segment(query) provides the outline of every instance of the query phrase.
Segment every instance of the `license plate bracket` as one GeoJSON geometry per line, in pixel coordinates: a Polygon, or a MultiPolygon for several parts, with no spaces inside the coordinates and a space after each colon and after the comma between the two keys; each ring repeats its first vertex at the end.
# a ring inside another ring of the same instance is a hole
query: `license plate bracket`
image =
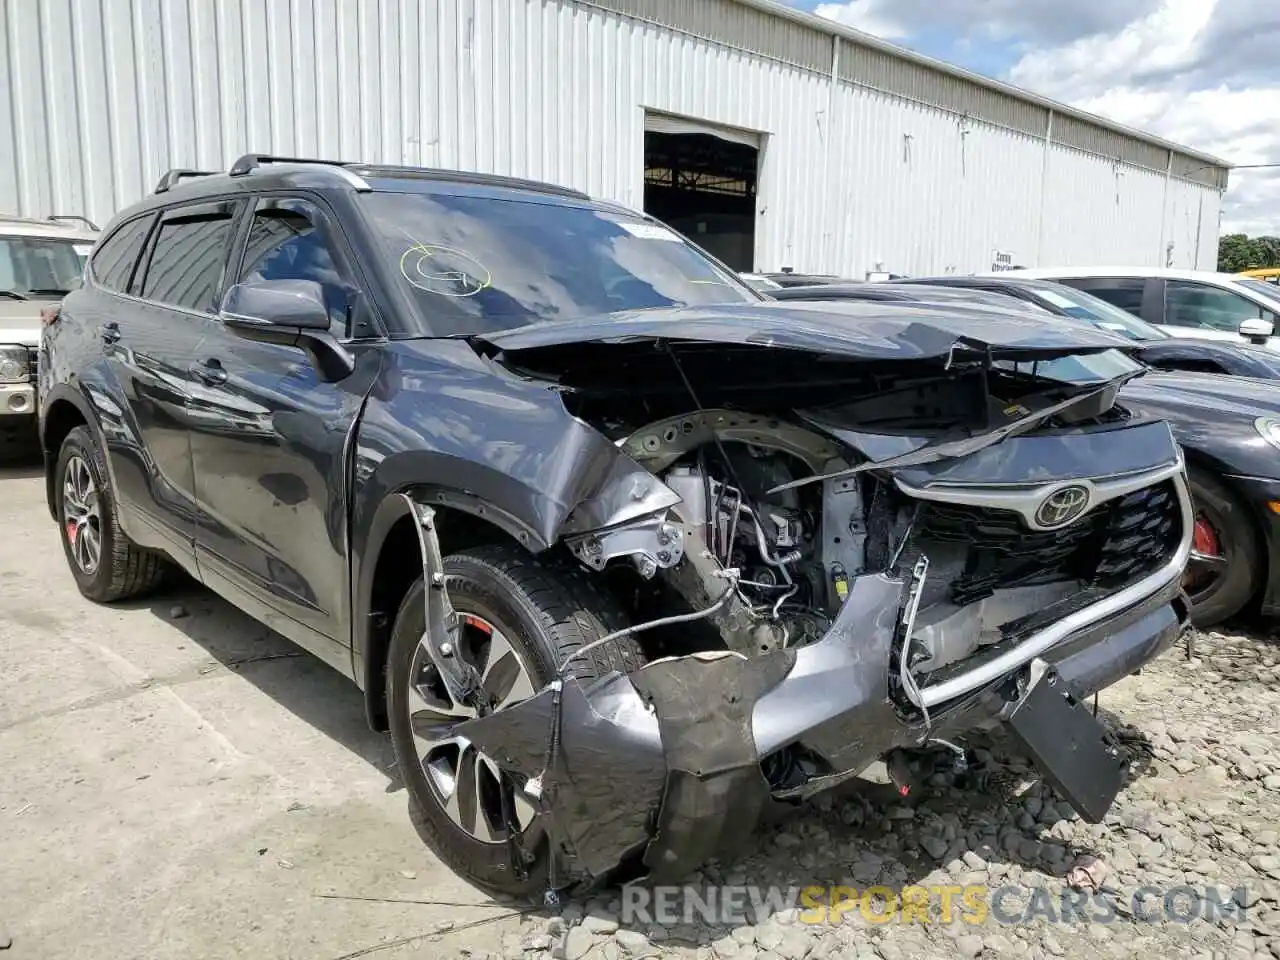
{"type": "Polygon", "coordinates": [[[1128,761],[1118,742],[1086,706],[1069,693],[1066,684],[1048,663],[1038,660],[1032,664],[1032,683],[1005,723],[1027,757],[1052,787],[1088,822],[1098,823],[1104,818],[1126,780],[1128,761]]]}

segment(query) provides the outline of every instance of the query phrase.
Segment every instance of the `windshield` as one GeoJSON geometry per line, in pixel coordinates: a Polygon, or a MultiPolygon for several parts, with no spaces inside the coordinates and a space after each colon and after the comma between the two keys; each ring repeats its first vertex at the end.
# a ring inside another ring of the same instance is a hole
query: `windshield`
{"type": "Polygon", "coordinates": [[[78,283],[83,273],[85,262],[92,246],[90,242],[22,236],[0,236],[0,291],[25,296],[55,296],[68,292],[78,283]]]}
{"type": "Polygon", "coordinates": [[[556,203],[471,196],[382,193],[363,194],[361,200],[382,241],[387,256],[418,305],[430,333],[439,337],[484,334],[540,322],[571,320],[613,312],[723,303],[757,302],[762,299],[733,274],[666,227],[620,213],[556,203]]]}
{"type": "MultiPolygon", "coordinates": [[[[1280,302],[1280,284],[1251,278],[1243,278],[1235,281],[1238,285],[1263,296],[1271,302],[1280,302]]],[[[1276,311],[1280,313],[1280,303],[1277,303],[1276,311]]]]}
{"type": "Polygon", "coordinates": [[[1106,301],[1087,293],[1063,285],[1060,290],[1037,287],[1029,288],[1037,297],[1061,309],[1072,317],[1087,321],[1099,328],[1139,341],[1169,339],[1168,334],[1138,318],[1132,314],[1106,301]]]}

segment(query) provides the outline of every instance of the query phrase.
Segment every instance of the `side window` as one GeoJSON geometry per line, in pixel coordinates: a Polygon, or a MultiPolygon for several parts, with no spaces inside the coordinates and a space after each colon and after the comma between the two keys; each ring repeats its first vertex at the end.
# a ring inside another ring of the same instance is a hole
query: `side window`
{"type": "Polygon", "coordinates": [[[1145,280],[1138,278],[1063,278],[1060,282],[1084,291],[1108,302],[1140,318],[1145,280]]]}
{"type": "Polygon", "coordinates": [[[222,203],[202,206],[186,214],[179,208],[162,218],[152,248],[152,253],[143,278],[139,295],[145,299],[191,310],[207,312],[215,311],[235,226],[236,204],[222,203]]]}
{"type": "Polygon", "coordinates": [[[267,198],[260,201],[253,215],[238,281],[309,280],[321,285],[330,318],[330,332],[339,339],[352,336],[351,322],[356,305],[357,288],[349,280],[331,233],[328,218],[315,204],[305,200],[267,198]]]}
{"type": "Polygon", "coordinates": [[[1256,319],[1262,316],[1261,308],[1251,301],[1233,292],[1196,282],[1172,280],[1165,283],[1165,323],[1170,325],[1236,333],[1242,322],[1248,319],[1256,319]]]}
{"type": "Polygon", "coordinates": [[[106,289],[122,293],[130,293],[130,281],[154,218],[153,214],[132,220],[123,225],[101,244],[93,255],[91,262],[94,276],[99,284],[106,289]]]}

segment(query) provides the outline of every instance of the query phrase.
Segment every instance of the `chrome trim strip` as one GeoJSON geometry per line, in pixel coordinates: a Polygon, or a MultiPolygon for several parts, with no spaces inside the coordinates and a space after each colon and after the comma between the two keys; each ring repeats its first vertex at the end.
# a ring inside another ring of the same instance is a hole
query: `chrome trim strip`
{"type": "Polygon", "coordinates": [[[1036,521],[1036,513],[1041,504],[1056,491],[1070,487],[1084,487],[1089,493],[1089,503],[1078,519],[1083,518],[1095,507],[1110,500],[1159,483],[1182,472],[1185,466],[1180,454],[1178,459],[1158,469],[1106,479],[1065,480],[1034,486],[992,486],[932,484],[924,487],[913,486],[896,477],[895,484],[905,495],[921,500],[1002,509],[1019,513],[1030,530],[1064,529],[1064,527],[1047,528],[1036,521]]]}
{"type": "Polygon", "coordinates": [[[266,173],[282,171],[300,173],[314,173],[319,170],[334,173],[344,180],[354,189],[361,192],[369,192],[373,189],[366,180],[345,167],[337,164],[309,163],[295,163],[282,162],[256,167],[249,171],[250,176],[256,171],[266,173]]]}
{"type": "Polygon", "coordinates": [[[1158,571],[1096,603],[1070,615],[1028,638],[994,659],[966,673],[922,690],[923,706],[930,708],[981,687],[1041,656],[1074,633],[1120,613],[1166,586],[1173,580],[1181,576],[1191,553],[1194,523],[1194,512],[1180,456],[1175,484],[1179,497],[1183,527],[1180,543],[1171,560],[1158,571]]]}

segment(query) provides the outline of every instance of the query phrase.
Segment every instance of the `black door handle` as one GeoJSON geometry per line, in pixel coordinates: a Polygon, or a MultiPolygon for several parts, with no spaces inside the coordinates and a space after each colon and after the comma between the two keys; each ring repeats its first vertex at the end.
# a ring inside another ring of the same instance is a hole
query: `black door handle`
{"type": "Polygon", "coordinates": [[[193,363],[188,369],[191,374],[207,385],[218,385],[226,382],[228,378],[227,372],[216,358],[211,358],[193,363]]]}
{"type": "Polygon", "coordinates": [[[99,328],[99,332],[102,339],[105,344],[113,344],[117,342],[121,339],[121,335],[118,323],[112,321],[102,324],[99,328]]]}

